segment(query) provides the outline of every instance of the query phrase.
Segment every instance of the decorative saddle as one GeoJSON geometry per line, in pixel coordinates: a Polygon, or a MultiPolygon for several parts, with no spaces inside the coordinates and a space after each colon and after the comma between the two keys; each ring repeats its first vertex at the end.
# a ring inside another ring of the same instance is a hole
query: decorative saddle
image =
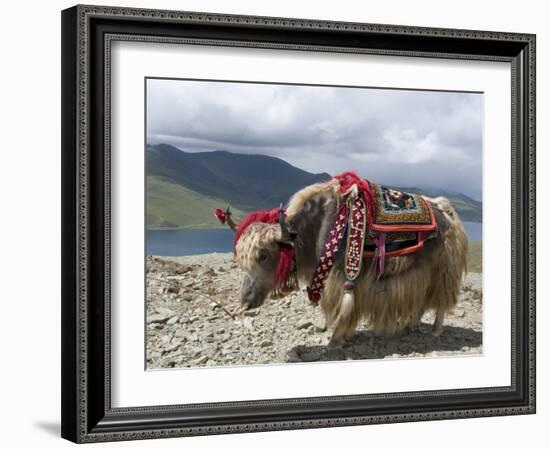
{"type": "Polygon", "coordinates": [[[370,258],[376,265],[379,278],[383,274],[385,258],[413,253],[423,247],[425,240],[436,236],[437,226],[431,205],[421,195],[403,192],[359,178],[355,173],[349,172],[335,177],[339,182],[343,201],[340,206],[326,240],[316,269],[307,291],[310,300],[316,303],[320,298],[327,278],[338,254],[345,249],[345,269],[346,279],[344,286],[347,295],[353,295],[354,282],[361,270],[361,266],[364,258],[370,258]]]}

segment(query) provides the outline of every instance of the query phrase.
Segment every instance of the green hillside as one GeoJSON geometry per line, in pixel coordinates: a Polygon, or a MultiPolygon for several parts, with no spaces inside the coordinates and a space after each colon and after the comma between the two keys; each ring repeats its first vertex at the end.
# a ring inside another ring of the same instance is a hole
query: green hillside
{"type": "Polygon", "coordinates": [[[463,195],[458,194],[458,195],[449,194],[447,197],[455,209],[459,216],[462,221],[471,222],[475,222],[482,223],[482,203],[478,202],[463,195]]]}
{"type": "MultiPolygon", "coordinates": [[[[151,228],[166,228],[175,227],[198,228],[210,228],[223,227],[214,216],[214,209],[226,207],[227,203],[222,200],[207,197],[192,191],[182,186],[157,176],[147,176],[146,183],[146,227],[151,228]]],[[[231,208],[237,219],[245,214],[241,210],[231,208]]]]}
{"type": "Polygon", "coordinates": [[[166,143],[147,147],[146,155],[147,167],[147,174],[157,176],[185,187],[190,190],[212,198],[219,198],[239,209],[249,211],[267,208],[272,208],[281,203],[286,203],[292,194],[305,186],[330,179],[328,174],[313,174],[293,166],[279,158],[261,155],[232,153],[225,151],[199,152],[195,153],[185,152],[166,143]]]}

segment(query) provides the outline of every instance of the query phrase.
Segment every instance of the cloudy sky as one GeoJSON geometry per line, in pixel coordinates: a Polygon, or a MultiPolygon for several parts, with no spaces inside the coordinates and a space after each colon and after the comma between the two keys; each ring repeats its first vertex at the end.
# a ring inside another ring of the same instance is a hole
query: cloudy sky
{"type": "Polygon", "coordinates": [[[397,186],[410,186],[459,192],[480,200],[482,192],[482,94],[337,87],[302,86],[148,79],[147,84],[147,143],[168,143],[190,152],[224,150],[233,152],[276,156],[300,168],[314,173],[327,172],[332,175],[348,170],[354,170],[364,177],[377,182],[397,186]]]}

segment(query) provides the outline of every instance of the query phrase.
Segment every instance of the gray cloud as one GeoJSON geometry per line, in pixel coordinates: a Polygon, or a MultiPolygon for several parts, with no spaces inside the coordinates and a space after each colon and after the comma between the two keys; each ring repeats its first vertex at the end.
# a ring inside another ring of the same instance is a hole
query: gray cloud
{"type": "Polygon", "coordinates": [[[186,151],[226,150],[234,152],[277,156],[307,171],[335,174],[351,169],[372,180],[393,185],[443,189],[452,192],[460,192],[481,200],[482,182],[482,94],[464,93],[333,87],[302,86],[150,79],[147,83],[147,140],[151,143],[170,143],[186,151]]]}

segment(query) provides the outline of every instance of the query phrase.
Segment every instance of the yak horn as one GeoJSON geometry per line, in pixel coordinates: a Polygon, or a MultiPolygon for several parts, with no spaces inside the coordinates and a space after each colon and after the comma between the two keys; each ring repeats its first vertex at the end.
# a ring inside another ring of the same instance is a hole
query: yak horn
{"type": "Polygon", "coordinates": [[[225,212],[228,226],[234,231],[238,230],[237,229],[237,226],[233,220],[232,218],[232,214],[230,211],[230,206],[228,205],[226,210],[225,212]]]}
{"type": "Polygon", "coordinates": [[[293,245],[293,239],[287,225],[285,218],[285,214],[281,204],[278,213],[278,219],[281,230],[281,242],[284,243],[293,245]]]}

